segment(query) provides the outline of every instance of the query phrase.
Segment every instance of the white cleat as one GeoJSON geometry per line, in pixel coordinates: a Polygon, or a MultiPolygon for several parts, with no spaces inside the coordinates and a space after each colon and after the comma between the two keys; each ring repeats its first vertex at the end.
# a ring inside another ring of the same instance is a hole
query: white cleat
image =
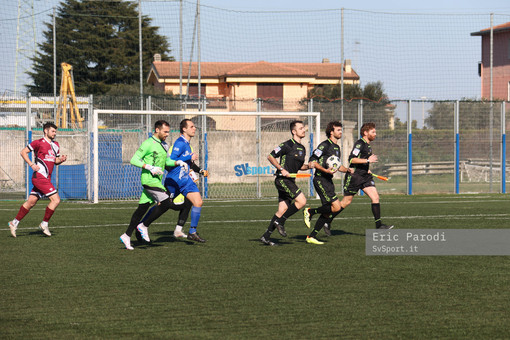
{"type": "Polygon", "coordinates": [[[42,222],[39,226],[39,227],[46,236],[51,236],[51,231],[50,233],[49,228],[47,224],[45,225],[44,226],[42,222]]]}
{"type": "Polygon", "coordinates": [[[137,230],[141,233],[142,238],[147,242],[151,242],[148,233],[148,227],[145,227],[142,222],[137,226],[137,230]]]}
{"type": "Polygon", "coordinates": [[[175,239],[176,238],[187,238],[187,234],[186,234],[181,231],[174,231],[173,235],[175,239]]]}
{"type": "Polygon", "coordinates": [[[11,235],[15,238],[16,238],[16,234],[17,226],[16,227],[12,221],[9,221],[8,225],[10,229],[11,233],[11,235]]]}
{"type": "Polygon", "coordinates": [[[120,236],[120,239],[128,250],[134,250],[134,249],[131,245],[130,241],[130,237],[126,234],[124,232],[124,234],[120,236]]]}

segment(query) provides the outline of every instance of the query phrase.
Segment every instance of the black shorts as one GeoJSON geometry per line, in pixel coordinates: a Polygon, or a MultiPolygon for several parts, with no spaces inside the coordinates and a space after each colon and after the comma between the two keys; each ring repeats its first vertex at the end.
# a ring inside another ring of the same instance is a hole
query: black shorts
{"type": "Polygon", "coordinates": [[[301,189],[296,185],[295,180],[283,177],[277,177],[275,180],[275,184],[277,191],[278,189],[278,194],[279,202],[284,201],[289,202],[293,200],[301,193],[301,189]]]}
{"type": "Polygon", "coordinates": [[[344,184],[344,196],[352,196],[356,194],[360,190],[362,190],[367,187],[371,187],[371,186],[375,187],[375,183],[371,174],[366,174],[362,175],[354,173],[355,174],[347,174],[344,184]]]}
{"type": "Polygon", "coordinates": [[[330,204],[338,199],[333,181],[325,178],[321,176],[314,176],[313,183],[315,189],[321,200],[322,205],[330,204]]]}

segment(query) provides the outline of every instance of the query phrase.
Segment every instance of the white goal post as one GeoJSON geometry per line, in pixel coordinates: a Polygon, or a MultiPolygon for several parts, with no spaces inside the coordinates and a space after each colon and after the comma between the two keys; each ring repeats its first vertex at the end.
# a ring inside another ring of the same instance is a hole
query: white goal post
{"type": "MultiPolygon", "coordinates": [[[[192,119],[197,127],[197,132],[191,143],[193,150],[199,153],[199,165],[210,172],[209,178],[201,178],[199,185],[204,198],[251,198],[272,197],[276,195],[273,182],[274,169],[267,160],[267,156],[274,147],[291,137],[289,123],[293,120],[302,120],[308,128],[307,134],[302,143],[306,148],[307,158],[320,140],[320,112],[283,112],[277,111],[265,112],[171,111],[139,110],[118,110],[96,109],[93,112],[91,160],[93,164],[92,182],[93,186],[93,202],[97,204],[101,200],[125,200],[138,199],[142,189],[139,180],[141,170],[131,165],[129,161],[142,142],[149,137],[157,120],[164,119],[170,123],[171,132],[166,141],[170,146],[179,136],[179,122],[185,118],[192,119]]],[[[311,179],[300,179],[303,190],[310,196],[314,194],[311,179]]]]}

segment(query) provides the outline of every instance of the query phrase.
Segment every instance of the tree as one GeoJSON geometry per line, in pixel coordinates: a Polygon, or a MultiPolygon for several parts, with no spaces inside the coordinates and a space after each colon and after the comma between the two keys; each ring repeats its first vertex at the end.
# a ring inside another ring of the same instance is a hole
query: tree
{"type": "MultiPolygon", "coordinates": [[[[120,1],[103,1],[67,0],[61,2],[56,15],[56,56],[58,68],[61,62],[66,62],[72,65],[76,92],[86,94],[106,94],[113,85],[132,85],[140,82],[139,69],[139,53],[138,12],[136,3],[120,1]]],[[[39,50],[32,59],[34,64],[33,71],[29,73],[34,85],[28,85],[29,91],[36,93],[53,93],[53,27],[51,23],[46,23],[47,30],[43,32],[45,41],[39,45],[39,50]]],[[[148,71],[152,62],[154,53],[159,53],[163,60],[174,60],[166,54],[170,52],[167,38],[158,34],[158,27],[150,26],[152,20],[146,16],[142,16],[143,68],[144,72],[148,71]]],[[[61,75],[57,71],[57,84],[60,84],[61,75]]]]}
{"type": "MultiPolygon", "coordinates": [[[[459,103],[459,123],[461,128],[468,129],[484,129],[488,128],[490,124],[491,106],[491,102],[485,102],[467,98],[463,98],[459,103]]],[[[433,129],[451,129],[454,124],[454,113],[455,107],[453,102],[435,102],[430,110],[428,110],[429,115],[425,120],[426,125],[433,129]]],[[[501,105],[500,103],[493,103],[492,108],[493,117],[498,117],[501,105]]]]}
{"type": "MultiPolygon", "coordinates": [[[[364,122],[374,122],[379,128],[388,128],[390,119],[393,114],[392,108],[388,106],[389,102],[381,81],[367,83],[363,89],[359,84],[348,84],[344,85],[344,119],[357,121],[357,115],[358,111],[357,102],[363,99],[363,104],[364,122]]],[[[329,119],[338,119],[338,103],[341,99],[341,90],[340,85],[327,85],[320,87],[316,87],[309,91],[308,98],[314,98],[314,107],[320,109],[326,121],[329,119]]]]}

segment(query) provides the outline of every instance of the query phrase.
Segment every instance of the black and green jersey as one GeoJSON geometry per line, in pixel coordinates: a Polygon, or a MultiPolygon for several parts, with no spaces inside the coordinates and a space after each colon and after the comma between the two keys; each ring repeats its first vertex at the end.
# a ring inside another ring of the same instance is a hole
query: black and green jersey
{"type": "MultiPolygon", "coordinates": [[[[297,173],[301,168],[305,162],[306,150],[302,144],[297,142],[293,139],[289,139],[278,146],[269,154],[276,159],[280,158],[280,165],[286,170],[290,173],[297,173]]],[[[277,171],[277,176],[281,175],[280,171],[277,171]]]]}
{"type": "MultiPolygon", "coordinates": [[[[323,167],[327,169],[328,167],[326,163],[327,159],[331,156],[335,155],[340,159],[340,146],[329,139],[327,139],[319,144],[317,148],[313,152],[309,160],[309,163],[315,161],[323,167]]],[[[315,176],[321,176],[325,178],[332,179],[333,175],[325,173],[317,169],[315,171],[315,176]]]]}
{"type": "Polygon", "coordinates": [[[367,174],[369,167],[369,163],[363,164],[354,164],[350,162],[353,158],[368,159],[372,154],[372,150],[370,145],[363,137],[354,143],[354,147],[349,156],[350,167],[354,168],[356,173],[363,175],[367,174]]]}

